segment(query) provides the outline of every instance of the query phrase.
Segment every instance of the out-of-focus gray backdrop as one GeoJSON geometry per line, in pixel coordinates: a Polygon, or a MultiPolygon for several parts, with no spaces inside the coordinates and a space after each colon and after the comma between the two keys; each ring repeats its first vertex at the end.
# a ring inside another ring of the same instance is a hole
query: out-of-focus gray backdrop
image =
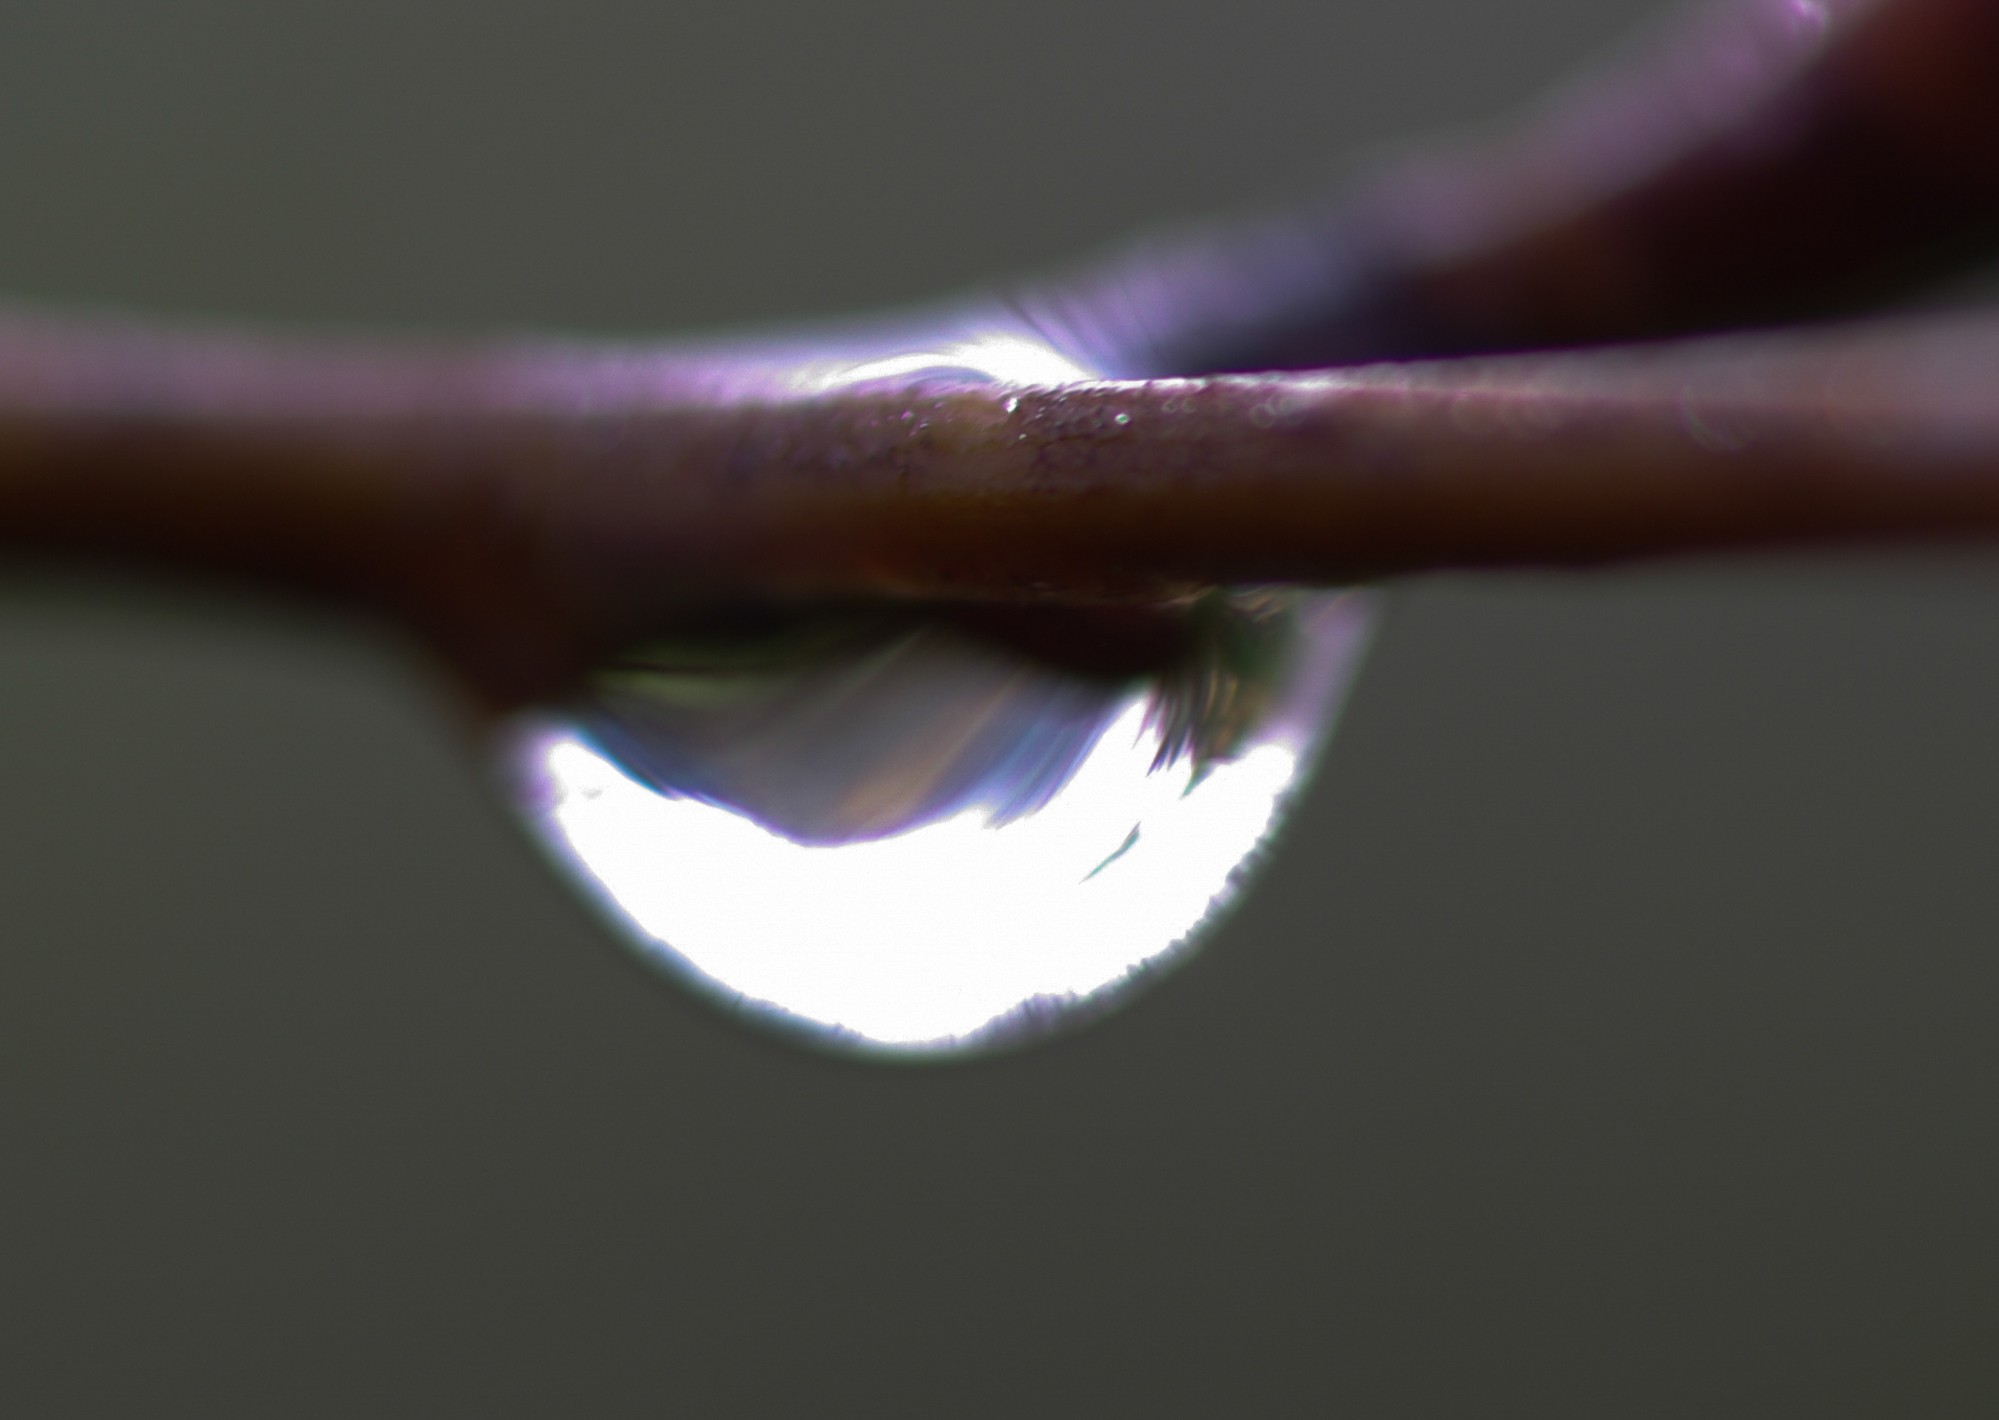
{"type": "MultiPolygon", "coordinates": [[[[0,619],[0,1401],[7,1415],[1973,1414],[1999,1402],[1999,951],[1998,563],[1767,561],[1594,577],[1451,579],[1401,589],[1321,777],[1260,889],[1198,959],[1110,1021],[1049,1048],[961,1068],[880,1068],[801,1054],[730,1025],[645,973],[542,866],[490,795],[445,691],[421,662],[368,630],[213,598],[8,573],[0,619]]],[[[894,303],[1075,253],[1145,222],[1299,190],[1388,141],[1498,119],[1659,10],[1656,0],[1028,0],[1001,6],[736,0],[349,0],[340,6],[221,0],[16,0],[0,18],[0,290],[37,302],[320,325],[649,332],[894,303]]]]}

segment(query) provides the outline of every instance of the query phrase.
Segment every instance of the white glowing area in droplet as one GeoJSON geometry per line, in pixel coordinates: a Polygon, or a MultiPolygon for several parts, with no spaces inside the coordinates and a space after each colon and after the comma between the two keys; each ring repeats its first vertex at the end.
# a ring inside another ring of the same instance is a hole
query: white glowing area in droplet
{"type": "Polygon", "coordinates": [[[693,970],[727,992],[885,1047],[946,1047],[1037,998],[1082,997],[1117,986],[1134,970],[1172,950],[1230,893],[1234,873],[1263,837],[1300,766],[1297,748],[1267,741],[1192,784],[1186,761],[1154,771],[1156,736],[1145,727],[1142,696],[1107,731],[1068,784],[1043,809],[997,827],[973,811],[892,837],[828,847],[795,844],[724,808],[656,793],[568,733],[545,730],[528,750],[548,794],[539,826],[668,962],[693,970]]]}

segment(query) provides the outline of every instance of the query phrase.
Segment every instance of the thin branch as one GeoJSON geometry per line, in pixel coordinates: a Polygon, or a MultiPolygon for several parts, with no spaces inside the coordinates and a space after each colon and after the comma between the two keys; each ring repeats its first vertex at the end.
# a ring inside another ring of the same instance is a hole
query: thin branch
{"type": "Polygon", "coordinates": [[[1565,85],[1513,132],[1494,140],[1406,154],[1346,190],[1290,211],[1150,237],[1096,265],[1019,291],[1019,306],[1095,369],[1132,376],[1248,371],[1646,340],[1860,311],[1986,260],[1999,242],[1999,13],[1990,0],[1708,0],[1581,84],[1565,85]]]}
{"type": "Polygon", "coordinates": [[[1750,546],[1991,538],[1999,528],[1999,323],[1959,319],[1568,354],[1376,366],[1307,375],[1024,386],[902,379],[789,395],[773,370],[719,395],[712,361],[571,352],[325,352],[45,329],[0,340],[0,551],[112,559],[236,577],[366,605],[412,623],[497,699],[542,693],[595,658],[664,624],[721,604],[778,599],[1098,604],[1160,601],[1214,583],[1343,583],[1445,568],[1597,564],[1629,558],[1750,546]]]}

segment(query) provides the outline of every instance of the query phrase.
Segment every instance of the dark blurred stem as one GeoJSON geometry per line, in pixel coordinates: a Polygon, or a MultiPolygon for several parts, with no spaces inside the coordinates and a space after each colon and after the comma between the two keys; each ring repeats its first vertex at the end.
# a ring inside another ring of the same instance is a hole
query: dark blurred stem
{"type": "Polygon", "coordinates": [[[1258,370],[1632,341],[1858,311],[1988,257],[1999,236],[1999,6],[1989,0],[1708,0],[1625,60],[1562,90],[1506,138],[1404,157],[1330,199],[1285,214],[1154,237],[1087,269],[1017,291],[1016,300],[1035,322],[1095,368],[1128,376],[1258,370]]]}
{"type": "Polygon", "coordinates": [[[1349,582],[1445,568],[1578,565],[1749,546],[1985,539],[1999,533],[1999,326],[1958,321],[1578,354],[1370,367],[1318,375],[1054,386],[873,385],[814,395],[715,395],[689,360],[565,352],[493,354],[326,353],[41,326],[0,337],[0,551],[163,567],[360,604],[413,626],[498,703],[547,694],[594,659],[679,618],[747,600],[1071,604],[1158,602],[1210,584],[1349,582]]]}

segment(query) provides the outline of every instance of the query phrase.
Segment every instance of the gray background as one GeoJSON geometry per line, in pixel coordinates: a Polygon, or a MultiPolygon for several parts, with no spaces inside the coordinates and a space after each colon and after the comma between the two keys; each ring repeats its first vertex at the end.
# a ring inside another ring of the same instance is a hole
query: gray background
{"type": "MultiPolygon", "coordinates": [[[[1201,957],[1118,1017],[1049,1049],[960,1068],[890,1070],[798,1054],[725,1022],[645,974],[540,865],[488,792],[446,686],[402,647],[365,629],[203,596],[10,573],[0,612],[0,1411],[40,1414],[1974,1414],[1997,1402],[1999,891],[1988,864],[1999,813],[1999,565],[1974,559],[1741,563],[1589,578],[1448,579],[1402,589],[1322,776],[1261,888],[1201,957]]],[[[1294,189],[1386,141],[1503,116],[1657,8],[1644,0],[1118,0],[1092,4],[484,3],[13,2],[0,17],[0,287],[32,301],[315,324],[645,332],[901,301],[1073,253],[1145,221],[1294,189]]]]}

